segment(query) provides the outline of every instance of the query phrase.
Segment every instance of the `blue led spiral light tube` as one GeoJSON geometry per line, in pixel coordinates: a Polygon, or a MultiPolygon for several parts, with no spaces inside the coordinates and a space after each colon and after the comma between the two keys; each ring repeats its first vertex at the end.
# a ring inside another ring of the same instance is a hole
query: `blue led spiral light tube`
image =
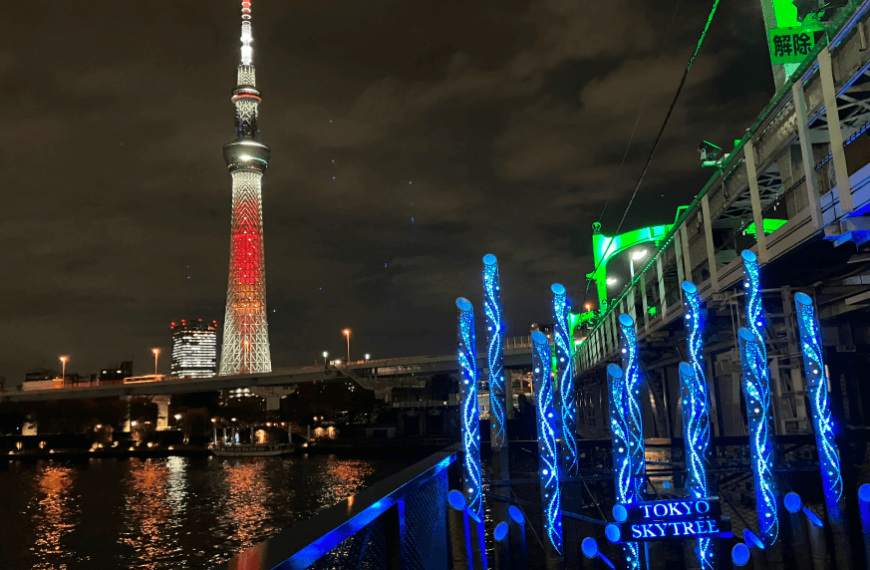
{"type": "Polygon", "coordinates": [[[834,433],[834,425],[830,407],[822,352],[820,331],[815,316],[815,311],[810,297],[803,293],[798,293],[795,298],[802,349],[804,366],[807,382],[820,466],[826,502],[830,513],[831,506],[837,504],[843,493],[843,483],[839,456],[834,433]]]}
{"type": "Polygon", "coordinates": [[[486,321],[487,361],[489,373],[490,403],[491,412],[490,419],[491,441],[493,450],[505,448],[506,442],[506,398],[505,375],[503,363],[504,331],[501,309],[499,276],[497,258],[490,253],[483,257],[484,269],[483,273],[484,291],[484,309],[486,321]]]}
{"type": "MultiPolygon", "coordinates": [[[[613,465],[615,496],[617,503],[632,503],[640,500],[636,493],[632,475],[633,471],[632,455],[629,443],[633,438],[627,416],[625,381],[623,370],[614,363],[607,366],[608,395],[609,403],[611,436],[613,449],[613,465]]],[[[637,570],[641,567],[639,557],[639,545],[635,543],[623,543],[623,553],[629,570],[637,570]]]]}
{"type": "MultiPolygon", "coordinates": [[[[692,282],[684,281],[681,285],[685,295],[684,316],[687,336],[689,363],[683,362],[679,367],[687,481],[686,486],[693,498],[704,498],[709,496],[708,482],[706,465],[709,459],[710,429],[709,406],[709,398],[703,363],[703,336],[704,320],[697,288],[692,282]]],[[[710,539],[702,538],[697,541],[696,556],[702,568],[714,568],[714,562],[710,539]]]]}
{"type": "MultiPolygon", "coordinates": [[[[641,375],[637,340],[634,320],[630,315],[622,314],[618,318],[621,342],[620,351],[622,359],[621,380],[612,382],[609,387],[612,438],[614,447],[614,466],[617,502],[624,503],[633,503],[643,500],[643,491],[645,484],[645,450],[640,395],[641,375]]],[[[624,550],[626,563],[631,570],[640,569],[639,545],[635,543],[626,543],[624,550]]],[[[612,372],[608,366],[608,377],[612,372]]]]}
{"type": "Polygon", "coordinates": [[[851,567],[851,551],[846,523],[841,464],[835,438],[834,423],[830,407],[827,383],[827,376],[822,354],[822,338],[812,299],[804,293],[796,293],[795,303],[801,340],[804,368],[814,429],[828,520],[834,537],[836,562],[839,567],[851,567]]]}
{"type": "Polygon", "coordinates": [[[765,547],[770,547],[777,541],[779,533],[778,498],[774,469],[776,452],[768,360],[764,339],[759,268],[756,255],[747,249],[741,253],[744,264],[744,284],[747,328],[741,328],[738,334],[743,373],[743,384],[749,424],[750,446],[753,469],[760,534],[765,547]]]}
{"type": "Polygon", "coordinates": [[[458,298],[455,303],[459,311],[458,318],[458,360],[462,374],[460,382],[461,434],[463,448],[463,492],[466,498],[469,511],[475,515],[478,520],[483,520],[483,507],[481,477],[479,411],[478,406],[478,379],[473,305],[467,298],[458,298]]]}
{"type": "Polygon", "coordinates": [[[638,348],[634,319],[629,314],[621,314],[618,320],[622,342],[620,349],[622,359],[624,378],[623,395],[621,401],[621,412],[625,418],[628,450],[630,457],[631,487],[630,492],[631,502],[642,500],[643,490],[645,486],[645,449],[643,435],[643,426],[640,399],[641,377],[638,348]]]}
{"type": "Polygon", "coordinates": [[[574,386],[572,361],[573,356],[570,325],[569,321],[570,305],[567,298],[565,287],[560,284],[553,284],[551,288],[554,295],[553,299],[554,329],[554,341],[556,356],[556,379],[558,387],[559,404],[558,408],[560,413],[561,457],[562,476],[571,478],[578,477],[578,469],[576,431],[576,394],[574,386]]]}
{"type": "Polygon", "coordinates": [[[544,516],[544,549],[548,569],[562,568],[562,531],[559,476],[559,445],[557,441],[558,425],[559,418],[556,411],[551,370],[549,339],[541,331],[534,331],[531,336],[532,344],[532,359],[539,458],[539,473],[541,494],[544,516]]]}

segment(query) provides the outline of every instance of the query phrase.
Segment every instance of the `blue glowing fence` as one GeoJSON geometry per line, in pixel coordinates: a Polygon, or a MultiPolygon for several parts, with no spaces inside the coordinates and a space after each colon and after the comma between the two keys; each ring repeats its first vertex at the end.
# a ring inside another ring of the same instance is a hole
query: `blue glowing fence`
{"type": "Polygon", "coordinates": [[[288,570],[346,568],[396,568],[396,561],[401,559],[401,567],[414,570],[447,570],[449,553],[447,521],[448,469],[457,457],[460,446],[454,446],[431,456],[371,486],[264,542],[258,544],[236,555],[225,567],[229,570],[260,570],[273,569],[288,570]]]}

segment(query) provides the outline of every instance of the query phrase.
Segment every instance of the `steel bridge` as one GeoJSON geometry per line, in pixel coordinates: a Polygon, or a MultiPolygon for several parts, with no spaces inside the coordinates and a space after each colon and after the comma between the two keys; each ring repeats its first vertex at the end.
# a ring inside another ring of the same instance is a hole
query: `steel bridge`
{"type": "MultiPolygon", "coordinates": [[[[765,301],[773,378],[778,396],[778,432],[803,433],[810,429],[804,402],[806,393],[799,362],[792,294],[803,290],[816,300],[830,358],[831,376],[845,378],[841,397],[849,400],[848,378],[868,342],[870,297],[870,254],[863,255],[861,246],[870,239],[870,54],[868,47],[868,1],[852,13],[826,47],[818,46],[776,94],[732,151],[667,233],[654,240],[655,252],[620,293],[611,298],[594,325],[577,334],[586,336],[575,355],[581,401],[578,407],[589,437],[603,436],[608,427],[600,420],[608,414],[601,408],[605,365],[618,360],[619,340],[617,316],[630,313],[637,324],[649,390],[649,409],[657,437],[679,437],[679,387],[669,396],[677,379],[676,365],[685,359],[681,281],[695,282],[703,302],[713,316],[707,351],[711,387],[722,410],[739,404],[739,362],[735,333],[741,324],[743,293],[736,288],[742,277],[741,250],[750,249],[758,255],[764,277],[765,301]],[[755,231],[766,226],[774,231],[755,231]]],[[[720,415],[715,430],[720,436],[745,433],[743,421],[720,415]]]]}

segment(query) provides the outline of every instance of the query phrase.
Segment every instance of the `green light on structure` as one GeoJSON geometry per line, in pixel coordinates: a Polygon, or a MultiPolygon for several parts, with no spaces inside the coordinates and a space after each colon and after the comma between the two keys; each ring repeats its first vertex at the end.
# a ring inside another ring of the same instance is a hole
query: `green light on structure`
{"type": "Polygon", "coordinates": [[[600,307],[607,307],[607,265],[610,259],[622,252],[639,244],[652,242],[656,247],[674,225],[668,224],[664,225],[652,226],[631,231],[615,236],[606,236],[600,232],[600,226],[596,224],[593,236],[593,247],[594,261],[596,269],[591,273],[587,275],[587,279],[596,280],[600,307]]]}
{"type": "Polygon", "coordinates": [[[648,314],[651,316],[655,316],[657,313],[657,308],[655,307],[649,307],[648,310],[648,314]]]}
{"type": "MultiPolygon", "coordinates": [[[[788,220],[774,219],[768,219],[766,217],[763,221],[764,234],[768,235],[776,231],[788,222],[788,220]]],[[[753,223],[746,228],[745,232],[756,237],[756,225],[753,223]]]]}
{"type": "MultiPolygon", "coordinates": [[[[802,24],[798,19],[798,13],[797,8],[792,2],[792,0],[761,0],[762,12],[767,36],[773,30],[780,28],[800,27],[802,24]]],[[[780,80],[783,81],[790,77],[792,73],[796,70],[800,63],[774,63],[774,54],[772,41],[768,40],[770,52],[773,67],[782,66],[784,73],[784,77],[780,80]]],[[[777,82],[777,86],[781,85],[777,82]]]]}

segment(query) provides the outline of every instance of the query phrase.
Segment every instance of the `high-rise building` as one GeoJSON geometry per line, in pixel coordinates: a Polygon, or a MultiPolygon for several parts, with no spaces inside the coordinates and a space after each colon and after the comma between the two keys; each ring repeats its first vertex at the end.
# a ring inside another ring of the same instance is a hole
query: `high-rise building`
{"type": "Polygon", "coordinates": [[[253,58],[251,18],[251,1],[242,0],[241,57],[237,72],[237,85],[233,92],[232,99],[235,109],[236,139],[223,147],[223,155],[232,179],[232,212],[231,253],[228,290],[220,370],[221,375],[245,374],[271,371],[271,363],[267,324],[262,218],[261,181],[270,157],[270,149],[259,141],[258,106],[262,97],[257,89],[253,58]]]}
{"type": "Polygon", "coordinates": [[[182,320],[180,325],[174,322],[172,324],[172,336],[173,346],[172,351],[171,376],[200,378],[215,376],[217,369],[217,340],[216,336],[217,326],[217,321],[207,322],[201,319],[194,321],[182,320]]]}

